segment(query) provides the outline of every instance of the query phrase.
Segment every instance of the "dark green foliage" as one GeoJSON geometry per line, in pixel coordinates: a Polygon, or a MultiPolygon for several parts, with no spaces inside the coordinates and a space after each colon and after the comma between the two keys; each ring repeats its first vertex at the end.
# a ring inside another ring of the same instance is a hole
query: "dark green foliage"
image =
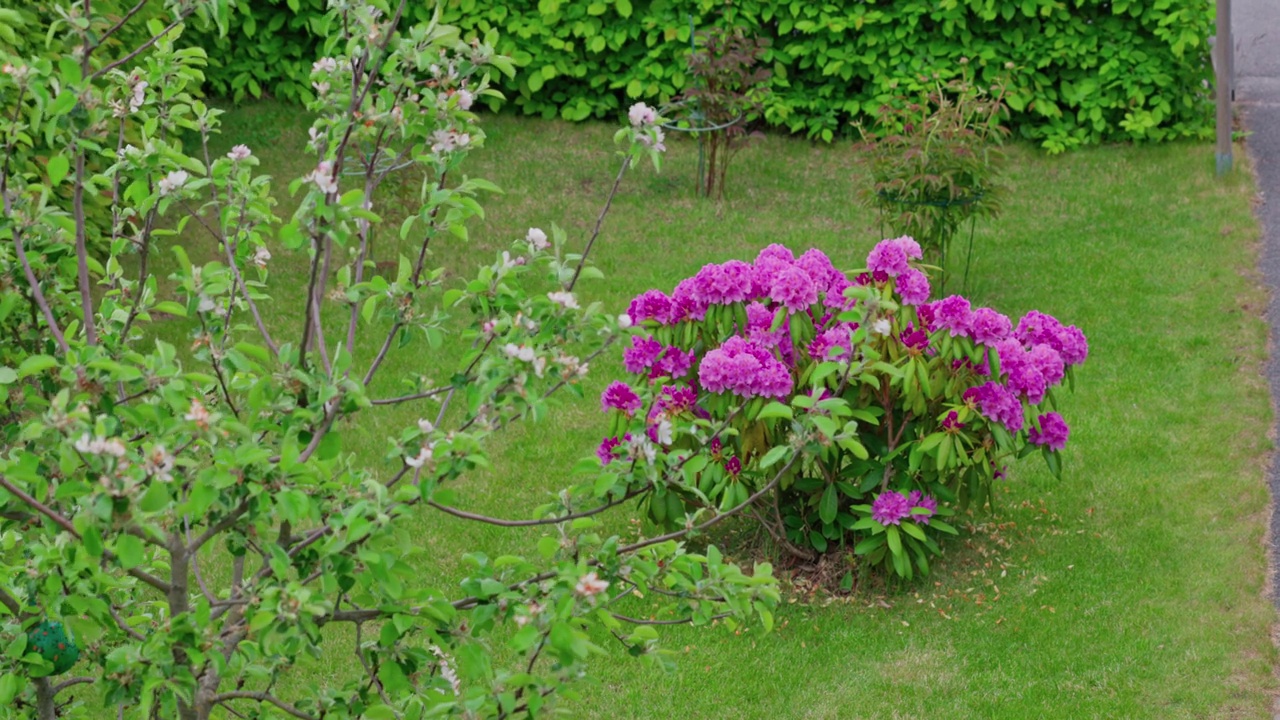
{"type": "MultiPolygon", "coordinates": [[[[567,118],[614,117],[632,101],[664,104],[686,88],[690,27],[741,26],[771,43],[766,59],[774,73],[764,115],[770,124],[825,140],[849,133],[848,121],[869,115],[895,93],[925,89],[920,77],[948,80],[959,74],[961,57],[970,58],[980,83],[1008,73],[1012,130],[1054,151],[1105,140],[1165,139],[1203,135],[1209,130],[1210,99],[1203,83],[1212,75],[1205,38],[1212,32],[1209,0],[902,0],[874,2],[781,2],[777,0],[743,0],[729,4],[708,0],[445,0],[444,21],[459,25],[466,36],[496,29],[502,34],[498,50],[514,57],[522,72],[499,86],[523,113],[567,118]]],[[[308,94],[306,75],[319,47],[308,23],[321,12],[324,0],[240,0],[241,12],[227,41],[198,38],[210,48],[212,91],[239,98],[267,93],[294,99],[308,94]]],[[[412,22],[428,18],[434,3],[412,1],[405,10],[412,22]]]]}
{"type": "Polygon", "coordinates": [[[215,28],[189,30],[183,36],[181,45],[204,47],[209,55],[206,90],[213,95],[230,98],[237,102],[249,98],[259,98],[268,93],[278,98],[300,103],[314,98],[308,79],[312,64],[321,54],[317,32],[312,23],[321,19],[326,11],[326,0],[238,0],[234,4],[233,21],[228,33],[221,37],[215,28]]]}

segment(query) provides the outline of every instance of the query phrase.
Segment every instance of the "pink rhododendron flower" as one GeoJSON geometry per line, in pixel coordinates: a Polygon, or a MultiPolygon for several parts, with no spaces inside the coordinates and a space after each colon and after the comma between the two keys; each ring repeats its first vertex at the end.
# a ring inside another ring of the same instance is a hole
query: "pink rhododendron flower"
{"type": "Polygon", "coordinates": [[[930,325],[932,329],[947,329],[952,337],[959,336],[968,336],[971,331],[972,315],[969,301],[960,295],[953,295],[932,304],[933,321],[930,325]]]}
{"type": "Polygon", "coordinates": [[[620,381],[615,381],[606,388],[601,397],[602,407],[606,412],[610,409],[617,409],[630,416],[635,414],[643,405],[642,401],[630,386],[620,381]]]}
{"type": "Polygon", "coordinates": [[[1038,428],[1033,426],[1028,433],[1028,440],[1033,444],[1048,446],[1051,450],[1059,451],[1064,448],[1069,436],[1069,428],[1062,416],[1054,411],[1040,415],[1037,419],[1038,428]]]}
{"type": "Polygon", "coordinates": [[[780,271],[774,278],[773,284],[770,290],[770,296],[772,300],[784,306],[792,312],[799,312],[807,309],[818,300],[817,289],[809,275],[799,268],[795,267],[789,267],[780,271]]]}
{"type": "Polygon", "coordinates": [[[972,311],[970,319],[970,335],[975,343],[994,346],[998,342],[1009,337],[1012,327],[1010,319],[1004,315],[990,308],[979,308],[972,311]]]}
{"type": "Polygon", "coordinates": [[[896,289],[904,305],[920,305],[928,301],[931,290],[929,282],[924,273],[914,268],[909,267],[897,277],[896,289]]]}
{"type": "Polygon", "coordinates": [[[908,269],[908,256],[903,245],[894,240],[884,240],[876,245],[869,254],[867,260],[867,269],[873,273],[882,272],[889,277],[895,277],[904,272],[908,269]]]}
{"type": "Polygon", "coordinates": [[[872,518],[884,526],[899,525],[903,519],[909,517],[911,505],[908,498],[898,491],[886,491],[878,496],[872,503],[872,518]]]}
{"type": "Polygon", "coordinates": [[[919,513],[911,512],[909,517],[919,524],[930,525],[930,519],[936,514],[937,508],[937,502],[936,498],[924,494],[918,490],[914,490],[909,494],[908,501],[911,511],[922,509],[927,511],[927,513],[919,513]]]}
{"type": "Polygon", "coordinates": [[[647,320],[654,320],[662,326],[672,322],[674,308],[672,299],[660,291],[656,290],[648,290],[632,300],[626,313],[632,323],[638,323],[647,320]]]}

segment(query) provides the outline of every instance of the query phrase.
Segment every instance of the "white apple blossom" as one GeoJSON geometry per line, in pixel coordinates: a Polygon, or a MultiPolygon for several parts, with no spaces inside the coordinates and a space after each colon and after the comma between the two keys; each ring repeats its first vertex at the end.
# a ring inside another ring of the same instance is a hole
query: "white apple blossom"
{"type": "Polygon", "coordinates": [[[327,72],[331,73],[336,71],[338,66],[336,59],[329,57],[323,57],[313,63],[312,72],[314,73],[327,72]]]}
{"type": "Polygon", "coordinates": [[[538,228],[530,228],[527,233],[526,240],[530,245],[531,249],[535,251],[539,251],[547,249],[550,245],[548,237],[544,231],[538,228]]]}
{"type": "Polygon", "coordinates": [[[145,102],[145,90],[149,87],[149,83],[145,81],[138,81],[132,88],[132,94],[129,106],[131,112],[137,112],[145,102]]]}
{"type": "Polygon", "coordinates": [[[577,583],[574,590],[580,595],[584,597],[592,597],[605,592],[610,584],[609,582],[599,579],[596,572],[593,571],[582,576],[577,583]]]}
{"type": "Polygon", "coordinates": [[[618,316],[617,320],[619,327],[623,329],[630,328],[633,324],[633,320],[628,314],[622,314],[618,316]]]}
{"type": "Polygon", "coordinates": [[[172,471],[175,465],[175,459],[173,455],[168,453],[164,445],[158,444],[146,455],[143,465],[144,471],[150,476],[161,482],[167,483],[172,481],[172,471]]]}
{"type": "Polygon", "coordinates": [[[305,180],[312,182],[325,194],[332,194],[338,192],[338,183],[334,173],[334,162],[325,160],[327,161],[321,161],[313,172],[306,176],[305,180]]]}
{"type": "Polygon", "coordinates": [[[440,672],[441,676],[449,683],[455,697],[461,698],[461,685],[460,680],[456,672],[452,667],[446,654],[437,645],[433,645],[429,648],[439,659],[440,672]]]}
{"type": "Polygon", "coordinates": [[[406,457],[405,462],[408,466],[416,469],[422,467],[433,458],[433,444],[428,444],[421,447],[418,454],[413,457],[406,457]]]}
{"type": "Polygon", "coordinates": [[[185,171],[181,170],[173,170],[158,182],[158,187],[161,195],[170,195],[183,186],[189,178],[189,174],[185,171]]]}
{"type": "Polygon", "coordinates": [[[420,430],[424,434],[433,432],[435,429],[435,425],[429,419],[422,418],[417,421],[417,423],[420,430]]]}
{"type": "Polygon", "coordinates": [[[573,293],[565,291],[548,292],[548,297],[555,303],[569,309],[579,309],[579,305],[573,293]]]}
{"type": "Polygon", "coordinates": [[[657,423],[655,430],[655,435],[658,443],[664,445],[670,445],[673,440],[673,424],[668,420],[664,418],[657,423]]]}
{"type": "Polygon", "coordinates": [[[657,117],[656,111],[642,102],[632,105],[628,112],[628,116],[631,124],[636,127],[645,127],[651,125],[656,121],[657,117]]]}
{"type": "Polygon", "coordinates": [[[184,419],[190,422],[194,422],[198,426],[202,428],[207,428],[209,423],[210,413],[199,399],[193,399],[190,410],[185,414],[184,419]]]}
{"type": "Polygon", "coordinates": [[[455,94],[457,98],[457,104],[460,109],[465,111],[470,110],[474,102],[474,95],[469,91],[465,89],[459,89],[455,94]]]}
{"type": "Polygon", "coordinates": [[[254,265],[261,269],[266,269],[269,260],[271,260],[272,256],[269,250],[264,246],[259,246],[256,250],[252,259],[254,265]]]}
{"type": "Polygon", "coordinates": [[[877,334],[882,335],[889,335],[891,332],[891,322],[886,318],[881,318],[876,320],[872,324],[872,331],[877,334]]]}
{"type": "Polygon", "coordinates": [[[237,162],[244,160],[250,157],[252,153],[248,145],[240,144],[233,147],[231,151],[227,155],[228,158],[237,162]]]}

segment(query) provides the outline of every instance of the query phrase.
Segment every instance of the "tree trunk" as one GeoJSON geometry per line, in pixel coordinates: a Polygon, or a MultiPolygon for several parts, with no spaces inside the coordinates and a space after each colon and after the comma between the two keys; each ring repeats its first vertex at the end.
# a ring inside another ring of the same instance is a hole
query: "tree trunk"
{"type": "Polygon", "coordinates": [[[55,701],[55,696],[53,687],[48,678],[34,678],[37,700],[37,715],[39,720],[56,720],[57,716],[55,701]]]}

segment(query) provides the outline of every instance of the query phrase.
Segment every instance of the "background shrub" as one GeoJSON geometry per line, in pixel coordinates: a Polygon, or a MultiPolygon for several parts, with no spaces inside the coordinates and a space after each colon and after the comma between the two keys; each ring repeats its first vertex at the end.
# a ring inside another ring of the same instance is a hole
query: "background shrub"
{"type": "MultiPolygon", "coordinates": [[[[633,100],[663,104],[685,88],[691,26],[737,25],[770,40],[771,97],[763,115],[768,124],[828,141],[849,131],[848,121],[869,115],[894,94],[921,88],[920,76],[956,77],[961,57],[970,57],[981,82],[1007,75],[1013,131],[1054,151],[1107,140],[1201,137],[1209,130],[1210,102],[1204,83],[1212,75],[1205,38],[1212,32],[1209,0],[1064,0],[901,0],[893,2],[783,2],[779,0],[744,0],[730,4],[712,0],[445,0],[444,19],[471,35],[499,30],[499,50],[513,57],[523,71],[499,86],[523,113],[577,120],[615,116],[633,100]]],[[[312,24],[322,10],[324,0],[241,0],[232,33],[222,40],[192,32],[190,41],[210,48],[209,90],[238,99],[270,93],[287,99],[305,99],[310,91],[305,77],[317,43],[312,24]]],[[[412,21],[427,19],[434,4],[411,3],[412,21]]]]}

